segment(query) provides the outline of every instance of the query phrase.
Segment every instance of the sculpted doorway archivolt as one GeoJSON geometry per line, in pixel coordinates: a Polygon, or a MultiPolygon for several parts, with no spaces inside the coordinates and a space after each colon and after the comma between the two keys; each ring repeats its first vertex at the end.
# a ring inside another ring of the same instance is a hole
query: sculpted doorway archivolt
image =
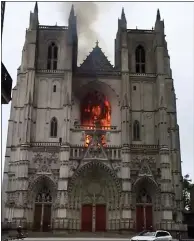
{"type": "MultiPolygon", "coordinates": [[[[81,227],[81,222],[82,210],[84,205],[90,205],[94,207],[93,215],[95,220],[95,210],[101,210],[105,207],[106,214],[103,216],[106,216],[106,224],[107,228],[111,219],[120,219],[120,211],[119,207],[120,199],[120,186],[119,182],[109,168],[103,164],[99,164],[97,161],[93,163],[89,163],[84,166],[76,173],[72,179],[72,181],[69,185],[68,189],[69,207],[68,212],[68,216],[71,220],[72,217],[80,223],[80,229],[81,227]]],[[[95,231],[95,226],[92,230],[95,231]]]]}
{"type": "Polygon", "coordinates": [[[45,175],[41,175],[37,177],[30,183],[29,187],[28,198],[29,211],[28,214],[28,220],[33,223],[33,228],[37,230],[38,231],[46,231],[50,230],[51,226],[52,219],[53,213],[53,204],[54,204],[57,191],[57,187],[56,185],[51,178],[45,175]]]}

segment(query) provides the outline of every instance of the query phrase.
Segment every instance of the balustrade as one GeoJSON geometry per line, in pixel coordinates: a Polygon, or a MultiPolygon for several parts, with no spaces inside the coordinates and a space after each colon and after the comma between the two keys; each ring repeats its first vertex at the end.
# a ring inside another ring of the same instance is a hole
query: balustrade
{"type": "Polygon", "coordinates": [[[117,130],[117,127],[115,126],[103,126],[87,125],[74,125],[74,129],[77,130],[100,130],[111,131],[109,130],[113,131],[117,130]]]}

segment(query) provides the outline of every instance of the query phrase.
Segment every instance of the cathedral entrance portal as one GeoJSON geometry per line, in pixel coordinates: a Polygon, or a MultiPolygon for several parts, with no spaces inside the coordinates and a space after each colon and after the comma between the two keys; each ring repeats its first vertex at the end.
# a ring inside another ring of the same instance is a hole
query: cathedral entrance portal
{"type": "Polygon", "coordinates": [[[107,230],[109,226],[113,219],[120,219],[120,212],[117,212],[119,203],[119,195],[118,184],[114,178],[111,174],[111,170],[106,166],[100,162],[96,161],[97,162],[91,162],[83,166],[78,172],[72,179],[73,182],[69,184],[69,203],[68,216],[72,223],[80,223],[80,227],[76,228],[86,232],[103,232],[107,230]],[[71,219],[73,216],[74,220],[71,219]]]}
{"type": "Polygon", "coordinates": [[[81,230],[85,232],[92,232],[92,222],[93,214],[92,216],[93,212],[93,206],[90,204],[86,205],[82,205],[82,212],[81,223],[82,227],[81,225],[81,230]]]}
{"type": "Polygon", "coordinates": [[[106,231],[106,205],[104,204],[96,204],[98,205],[93,204],[89,204],[87,205],[82,205],[82,214],[81,223],[82,225],[81,230],[85,232],[91,232],[95,229],[96,232],[102,232],[106,231]]]}
{"type": "Polygon", "coordinates": [[[40,191],[36,196],[35,202],[34,219],[34,230],[38,231],[42,231],[45,232],[50,230],[51,224],[51,213],[52,201],[52,197],[50,193],[50,190],[46,188],[48,187],[43,186],[43,187],[40,191]]]}
{"type": "Polygon", "coordinates": [[[106,231],[106,205],[100,204],[98,205],[96,205],[96,216],[95,214],[96,218],[95,223],[96,228],[96,232],[101,232],[106,231]]]}
{"type": "Polygon", "coordinates": [[[152,208],[152,202],[151,198],[148,193],[147,193],[145,189],[142,189],[137,197],[136,204],[136,228],[138,232],[145,230],[149,230],[152,229],[153,224],[152,221],[153,223],[152,217],[153,219],[152,208]]]}

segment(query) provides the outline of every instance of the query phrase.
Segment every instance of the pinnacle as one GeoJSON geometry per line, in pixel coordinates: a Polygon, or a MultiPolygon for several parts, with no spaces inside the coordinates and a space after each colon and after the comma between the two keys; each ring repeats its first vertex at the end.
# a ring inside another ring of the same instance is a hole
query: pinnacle
{"type": "Polygon", "coordinates": [[[160,10],[158,8],[157,10],[157,18],[156,18],[159,22],[161,19],[160,14],[160,10]]]}

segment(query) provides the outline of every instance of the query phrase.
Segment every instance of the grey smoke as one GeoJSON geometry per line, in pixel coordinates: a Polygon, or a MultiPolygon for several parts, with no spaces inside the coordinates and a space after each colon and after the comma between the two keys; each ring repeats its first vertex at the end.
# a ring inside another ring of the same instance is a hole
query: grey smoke
{"type": "Polygon", "coordinates": [[[95,44],[97,40],[101,43],[103,41],[98,33],[95,29],[95,24],[98,20],[99,16],[99,13],[106,9],[107,4],[95,2],[62,2],[62,13],[64,18],[66,18],[65,21],[66,23],[69,16],[69,15],[72,4],[73,4],[77,18],[78,41],[78,64],[82,63],[82,62],[86,57],[95,45],[95,44]]]}

